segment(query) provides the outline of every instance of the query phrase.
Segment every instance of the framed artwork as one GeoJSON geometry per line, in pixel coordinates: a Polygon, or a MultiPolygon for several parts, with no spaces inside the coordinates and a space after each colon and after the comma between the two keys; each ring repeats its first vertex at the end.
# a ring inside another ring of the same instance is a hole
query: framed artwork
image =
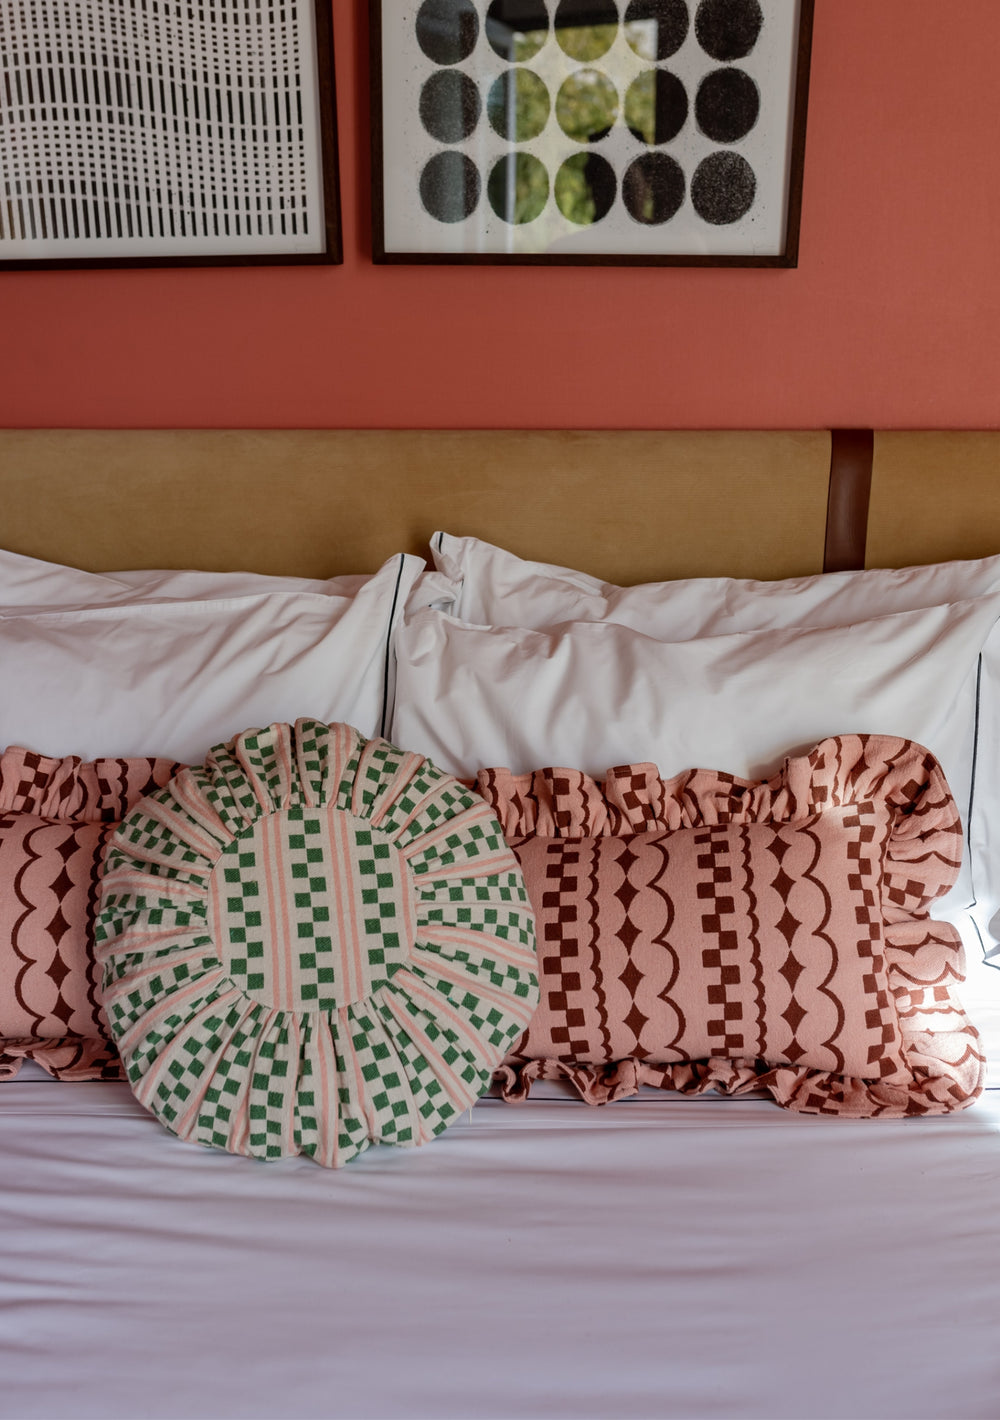
{"type": "Polygon", "coordinates": [[[331,0],[57,0],[0,0],[0,268],[335,263],[342,260],[331,0]]]}
{"type": "Polygon", "coordinates": [[[376,262],[523,263],[796,266],[814,0],[370,0],[373,162],[373,255],[376,262]]]}

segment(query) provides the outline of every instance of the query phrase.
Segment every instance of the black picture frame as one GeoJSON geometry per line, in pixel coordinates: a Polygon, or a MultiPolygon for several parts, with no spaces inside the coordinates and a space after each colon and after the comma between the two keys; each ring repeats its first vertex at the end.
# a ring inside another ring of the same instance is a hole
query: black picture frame
{"type": "MultiPolygon", "coordinates": [[[[288,0],[276,6],[275,53],[288,44],[290,32],[276,26],[295,24],[292,49],[304,59],[298,70],[279,72],[277,58],[263,104],[261,79],[225,73],[213,88],[177,73],[198,47],[176,52],[142,43],[133,45],[134,68],[96,43],[81,65],[60,43],[56,19],[72,8],[32,0],[25,14],[37,13],[42,44],[31,47],[33,62],[18,68],[12,7],[6,43],[0,23],[0,270],[253,266],[340,264],[343,260],[332,0],[288,0]],[[166,204],[155,201],[165,188],[149,179],[150,161],[139,167],[120,132],[154,128],[161,129],[157,158],[164,172],[175,153],[161,135],[170,125],[215,170],[254,149],[246,134],[276,150],[282,182],[247,181],[232,204],[224,183],[203,185],[166,204]],[[66,154],[58,172],[41,160],[34,170],[18,154],[12,134],[22,115],[57,126],[66,154]],[[97,110],[117,132],[92,170],[75,181],[72,145],[100,129],[87,119],[97,110]],[[132,197],[139,181],[145,182],[143,203],[132,197]]],[[[145,41],[168,7],[139,0],[128,11],[145,41]]],[[[125,24],[116,0],[89,0],[94,26],[125,24]]],[[[177,15],[212,8],[176,4],[177,15]]],[[[232,4],[233,23],[249,23],[232,4]]],[[[210,73],[208,53],[201,59],[203,76],[210,73]]]]}
{"type": "MultiPolygon", "coordinates": [[[[487,28],[500,0],[369,0],[372,188],[372,258],[376,264],[622,265],[793,268],[798,264],[814,7],[814,0],[735,0],[735,5],[761,11],[766,25],[793,12],[794,32],[775,37],[775,53],[784,45],[790,66],[772,106],[756,77],[761,113],[781,109],[782,122],[775,118],[769,127],[780,134],[783,177],[780,221],[772,215],[772,227],[780,225],[780,240],[771,240],[767,250],[752,232],[758,215],[744,213],[737,223],[707,223],[694,211],[690,173],[684,171],[685,187],[682,203],[693,215],[689,226],[701,225],[690,240],[673,232],[668,242],[688,249],[658,250],[671,220],[640,221],[625,213],[624,181],[631,169],[612,163],[616,190],[618,238],[611,229],[597,238],[598,218],[586,233],[586,250],[570,222],[554,223],[555,241],[544,240],[536,250],[514,249],[513,238],[504,230],[507,250],[487,249],[467,239],[467,230],[456,240],[455,229],[479,226],[478,242],[495,247],[500,213],[490,191],[497,170],[518,172],[519,154],[532,152],[531,143],[500,132],[487,117],[489,102],[501,75],[510,71],[511,64],[497,53],[487,28]],[[447,221],[437,221],[443,246],[435,250],[421,184],[431,162],[420,168],[425,152],[463,154],[476,141],[487,157],[477,165],[479,195],[472,215],[455,217],[454,210],[446,211],[447,221]],[[480,115],[473,134],[449,142],[422,131],[421,109],[429,80],[444,72],[459,75],[476,88],[480,115]],[[421,49],[416,30],[422,6],[439,18],[454,8],[475,10],[479,25],[476,43],[466,55],[456,45],[436,61],[421,49]],[[726,237],[740,243],[740,250],[704,250],[712,225],[733,227],[726,237]],[[421,240],[407,242],[404,234],[409,216],[421,240]],[[483,216],[485,203],[492,203],[492,215],[483,216]],[[745,243],[736,226],[750,233],[745,243]]],[[[695,61],[691,74],[674,74],[680,60],[695,58],[710,70],[744,69],[738,61],[714,58],[701,49],[698,27],[713,6],[733,6],[734,0],[667,0],[659,7],[648,0],[576,0],[577,12],[585,18],[610,20],[616,14],[621,32],[613,42],[621,53],[628,16],[687,9],[689,24],[675,61],[648,59],[642,68],[672,73],[689,90],[698,67],[695,61]]],[[[713,151],[741,156],[741,140],[712,140],[698,125],[704,77],[692,103],[688,95],[685,141],[714,144],[713,151]]],[[[593,143],[572,154],[578,167],[586,167],[612,137],[620,150],[624,116],[620,105],[617,119],[593,143]]],[[[547,0],[551,31],[539,54],[552,50],[560,21],[574,14],[569,0],[547,0]]],[[[653,133],[653,143],[639,138],[635,152],[672,156],[672,146],[653,133]]],[[[549,178],[546,220],[551,213],[561,168],[551,182],[551,164],[545,164],[549,178]]],[[[507,0],[511,9],[537,11],[542,0],[507,0]]],[[[657,74],[651,82],[655,109],[667,82],[657,74]]],[[[550,110],[546,134],[555,126],[558,99],[550,110]]],[[[666,204],[653,197],[653,217],[658,219],[666,204]]],[[[670,166],[655,159],[648,167],[661,172],[670,166]]],[[[531,69],[531,63],[513,64],[515,70],[531,69]]],[[[636,206],[634,182],[629,197],[636,206]]],[[[578,61],[577,69],[593,67],[578,61]]]]}

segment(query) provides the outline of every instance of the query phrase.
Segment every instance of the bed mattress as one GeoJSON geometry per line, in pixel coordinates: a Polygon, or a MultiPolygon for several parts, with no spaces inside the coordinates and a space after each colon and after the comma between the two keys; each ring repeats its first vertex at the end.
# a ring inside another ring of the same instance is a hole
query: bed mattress
{"type": "Polygon", "coordinates": [[[755,1417],[992,1420],[1000,1413],[1000,1209],[1000,1089],[957,1116],[896,1122],[854,1122],[789,1115],[764,1099],[679,1098],[650,1093],[594,1110],[552,1088],[520,1107],[486,1099],[442,1138],[416,1152],[375,1148],[339,1173],[300,1159],[262,1165],[176,1141],[137,1105],[124,1084],[57,1084],[27,1071],[4,1088],[0,1124],[0,1414],[4,1417],[419,1417],[755,1417]]]}

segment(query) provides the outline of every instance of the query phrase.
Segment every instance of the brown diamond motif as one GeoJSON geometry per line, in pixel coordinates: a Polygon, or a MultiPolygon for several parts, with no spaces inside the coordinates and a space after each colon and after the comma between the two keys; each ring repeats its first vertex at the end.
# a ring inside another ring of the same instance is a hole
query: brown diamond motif
{"type": "Polygon", "coordinates": [[[776,925],[790,946],[794,937],[796,929],[801,924],[790,911],[786,905],[784,913],[776,925]]]}
{"type": "Polygon", "coordinates": [[[637,855],[633,853],[626,842],[621,853],[616,861],[618,865],[622,870],[626,877],[631,867],[635,865],[639,860],[637,855]]]}
{"type": "Polygon", "coordinates": [[[796,984],[804,968],[790,953],[784,964],[780,969],[780,973],[787,981],[791,991],[794,992],[796,984]]]}
{"type": "MultiPolygon", "coordinates": [[[[68,833],[64,839],[54,848],[65,863],[69,861],[77,851],[77,845],[74,837],[72,833],[68,833]]],[[[71,880],[68,880],[71,887],[71,880]]]]}
{"type": "Polygon", "coordinates": [[[772,886],[782,900],[787,901],[790,892],[794,884],[794,880],[790,878],[781,866],[772,882],[772,886]]]}
{"type": "Polygon", "coordinates": [[[51,885],[52,890],[60,900],[64,899],[74,886],[74,881],[70,876],[65,866],[51,885]]]}
{"type": "Polygon", "coordinates": [[[778,834],[775,833],[769,846],[770,850],[778,860],[780,864],[789,849],[790,844],[778,834]]]}
{"type": "Polygon", "coordinates": [[[638,987],[641,983],[643,979],[643,975],[637,968],[634,962],[630,959],[624,970],[619,976],[619,980],[624,984],[630,995],[634,997],[638,987]]]}
{"type": "Polygon", "coordinates": [[[637,1041],[638,1040],[642,1029],[649,1019],[639,1009],[634,1003],[628,1015],[623,1022],[634,1035],[637,1041]]]}
{"type": "Polygon", "coordinates": [[[630,952],[637,938],[641,935],[640,931],[630,920],[626,920],[621,927],[615,934],[620,941],[625,945],[626,949],[630,952]]]}
{"type": "Polygon", "coordinates": [[[787,1022],[793,1034],[794,1035],[802,1021],[806,1017],[806,1012],[793,998],[786,1009],[782,1014],[782,1018],[787,1022]]]}
{"type": "Polygon", "coordinates": [[[628,880],[625,880],[614,894],[622,904],[627,913],[633,901],[639,894],[639,890],[632,885],[628,880]]]}
{"type": "Polygon", "coordinates": [[[54,982],[57,990],[60,990],[63,982],[69,973],[69,967],[65,964],[57,951],[50,966],[45,974],[54,982]]]}
{"type": "Polygon", "coordinates": [[[54,937],[57,944],[61,941],[62,937],[71,929],[69,924],[63,915],[60,907],[58,907],[54,916],[48,925],[46,930],[54,937]]]}
{"type": "Polygon", "coordinates": [[[60,994],[59,999],[56,1004],[52,1009],[52,1014],[58,1018],[67,1027],[73,1014],[73,1009],[60,994]]]}

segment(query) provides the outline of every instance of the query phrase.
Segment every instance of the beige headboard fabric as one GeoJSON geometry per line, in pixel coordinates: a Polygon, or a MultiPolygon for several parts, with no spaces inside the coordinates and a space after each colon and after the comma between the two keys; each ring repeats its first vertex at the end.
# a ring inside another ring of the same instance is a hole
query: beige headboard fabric
{"type": "Polygon", "coordinates": [[[1000,551],[1000,432],[890,432],[876,436],[869,515],[866,563],[870,566],[902,566],[990,555],[1000,551]]]}
{"type": "Polygon", "coordinates": [[[777,577],[821,571],[830,457],[830,433],[237,431],[0,431],[0,547],[93,570],[130,566],[193,566],[318,576],[370,570],[400,549],[423,553],[435,528],[480,536],[530,557],[563,562],[618,582],[701,574],[777,577]]]}
{"type": "MultiPolygon", "coordinates": [[[[140,431],[0,430],[0,547],[94,570],[149,566],[191,566],[317,576],[371,570],[399,549],[423,553],[435,528],[483,537],[526,556],[566,563],[619,583],[699,574],[773,578],[817,572],[823,569],[832,442],[830,432],[140,431]]],[[[867,565],[902,565],[1000,551],[1000,432],[879,434],[875,435],[867,536],[867,565]]]]}

